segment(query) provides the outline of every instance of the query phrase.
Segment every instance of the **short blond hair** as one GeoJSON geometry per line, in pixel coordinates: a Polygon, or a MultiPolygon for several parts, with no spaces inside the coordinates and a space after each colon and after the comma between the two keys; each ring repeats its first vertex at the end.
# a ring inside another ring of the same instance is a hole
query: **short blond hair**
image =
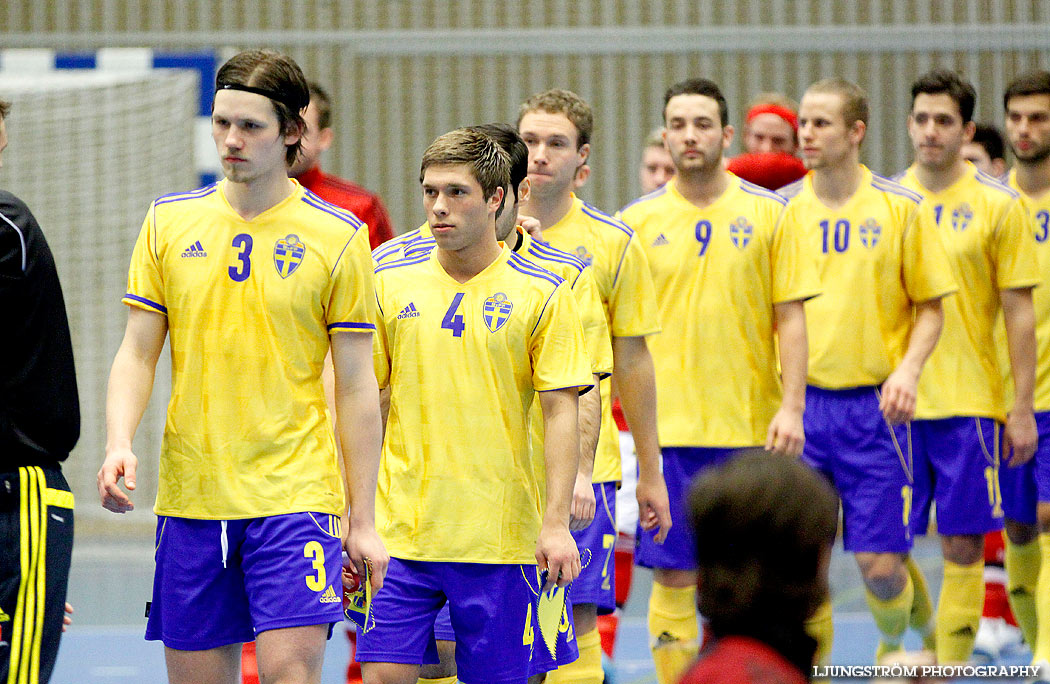
{"type": "Polygon", "coordinates": [[[817,81],[807,88],[806,93],[832,94],[841,96],[843,100],[842,113],[847,128],[852,127],[856,121],[861,121],[867,126],[869,115],[869,107],[866,92],[858,85],[850,81],[837,77],[817,81]]]}
{"type": "Polygon", "coordinates": [[[532,95],[521,105],[517,122],[519,128],[522,119],[526,114],[537,111],[541,111],[552,114],[564,114],[577,130],[577,149],[590,142],[593,131],[593,112],[589,104],[582,98],[572,91],[561,89],[551,89],[546,91],[532,95]]]}
{"type": "Polygon", "coordinates": [[[432,142],[423,155],[420,172],[420,182],[422,183],[426,171],[430,166],[443,165],[466,165],[470,170],[472,175],[481,187],[486,198],[491,197],[498,188],[504,188],[510,184],[510,157],[494,139],[479,130],[470,128],[460,128],[439,136],[432,142]]]}

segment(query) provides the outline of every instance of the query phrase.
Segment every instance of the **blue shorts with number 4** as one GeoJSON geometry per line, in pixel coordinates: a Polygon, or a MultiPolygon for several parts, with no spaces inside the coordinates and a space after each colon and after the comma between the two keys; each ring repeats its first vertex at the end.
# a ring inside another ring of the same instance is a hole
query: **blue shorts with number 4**
{"type": "Polygon", "coordinates": [[[843,507],[843,547],[849,552],[902,553],[910,550],[912,542],[908,524],[912,498],[912,441],[908,424],[889,426],[879,408],[879,389],[873,386],[832,390],[811,386],[806,390],[806,407],[804,415],[805,444],[802,460],[825,475],[837,490],[843,507]]]}
{"type": "Polygon", "coordinates": [[[1033,525],[1037,522],[1037,502],[1050,502],[1050,412],[1035,412],[1038,435],[1038,443],[1034,457],[1026,463],[1015,467],[1006,462],[1000,465],[999,476],[1005,518],[1011,520],[1033,525]]]}
{"type": "Polygon", "coordinates": [[[375,625],[365,633],[358,632],[357,657],[359,662],[425,664],[438,662],[435,640],[435,620],[447,601],[452,631],[456,644],[457,679],[466,684],[481,684],[491,682],[525,682],[531,673],[533,651],[543,641],[536,616],[540,586],[535,565],[414,561],[392,558],[383,587],[373,598],[372,609],[375,625]]]}
{"type": "Polygon", "coordinates": [[[687,496],[691,482],[704,469],[723,463],[740,452],[740,448],[703,447],[662,447],[663,472],[668,492],[672,525],[663,545],[655,542],[655,531],[647,531],[638,526],[636,534],[635,563],[643,567],[669,569],[694,570],[697,566],[695,536],[688,522],[687,496]]]}
{"type": "Polygon", "coordinates": [[[204,650],[254,640],[257,633],[272,629],[342,622],[341,546],[338,516],[316,513],[297,513],[231,521],[205,520],[160,516],[157,521],[154,586],[145,639],[162,641],[169,648],[181,650],[204,650]]]}
{"type": "Polygon", "coordinates": [[[911,529],[916,534],[924,534],[928,527],[931,504],[936,501],[937,532],[942,535],[980,535],[1003,528],[1004,509],[999,482],[1000,462],[1001,425],[992,418],[972,417],[913,420],[913,433],[915,441],[915,503],[911,529]]]}

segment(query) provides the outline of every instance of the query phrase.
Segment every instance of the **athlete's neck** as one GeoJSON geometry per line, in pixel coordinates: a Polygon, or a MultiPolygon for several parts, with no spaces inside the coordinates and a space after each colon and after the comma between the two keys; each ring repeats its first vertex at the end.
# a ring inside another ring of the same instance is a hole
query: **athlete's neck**
{"type": "Polygon", "coordinates": [[[471,245],[458,250],[446,250],[438,247],[436,257],[439,263],[449,276],[460,283],[466,283],[494,262],[501,255],[502,249],[492,233],[471,245]]]}
{"type": "Polygon", "coordinates": [[[1050,157],[1048,157],[1033,163],[1018,161],[1014,165],[1016,184],[1028,197],[1039,198],[1050,190],[1050,157]]]}
{"type": "Polygon", "coordinates": [[[529,201],[522,205],[518,215],[525,215],[537,219],[544,230],[556,224],[567,215],[573,205],[574,196],[570,192],[560,193],[552,198],[544,198],[539,195],[534,186],[529,201]]]}
{"type": "Polygon", "coordinates": [[[226,199],[237,214],[246,220],[251,220],[286,199],[294,191],[295,185],[282,171],[281,175],[276,174],[255,179],[244,183],[229,181],[224,184],[224,192],[226,199]]]}
{"type": "Polygon", "coordinates": [[[819,199],[830,208],[835,209],[840,207],[847,203],[857,191],[863,177],[863,170],[856,158],[851,156],[846,163],[814,169],[812,180],[814,191],[819,199]]]}
{"type": "Polygon", "coordinates": [[[919,163],[915,163],[915,174],[918,181],[923,187],[933,193],[938,193],[948,188],[963,176],[969,167],[965,159],[960,156],[944,167],[925,166],[919,163]]]}
{"type": "Polygon", "coordinates": [[[674,180],[674,186],[683,197],[691,203],[701,208],[705,207],[716,201],[728,189],[730,182],[730,175],[723,167],[721,157],[717,164],[709,169],[687,171],[677,170],[674,180]]]}

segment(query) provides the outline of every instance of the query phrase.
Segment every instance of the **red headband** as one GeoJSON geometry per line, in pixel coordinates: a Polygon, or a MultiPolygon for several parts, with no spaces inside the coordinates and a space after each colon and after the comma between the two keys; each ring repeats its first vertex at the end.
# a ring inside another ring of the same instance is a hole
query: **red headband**
{"type": "Polygon", "coordinates": [[[773,114],[784,120],[797,132],[798,128],[798,124],[797,115],[789,109],[780,105],[771,103],[767,104],[761,104],[751,108],[747,114],[746,121],[751,122],[756,116],[767,113],[773,114]]]}

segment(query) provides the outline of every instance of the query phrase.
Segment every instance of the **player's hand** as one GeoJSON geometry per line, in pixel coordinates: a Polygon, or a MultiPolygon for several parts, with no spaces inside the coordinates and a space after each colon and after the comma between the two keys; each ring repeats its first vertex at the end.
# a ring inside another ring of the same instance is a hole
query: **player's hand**
{"type": "Polygon", "coordinates": [[[1038,432],[1033,413],[1029,411],[1013,411],[1008,416],[1003,435],[1002,454],[1009,467],[1017,467],[1026,463],[1034,456],[1038,441],[1038,432]]]}
{"type": "Polygon", "coordinates": [[[106,509],[116,513],[124,513],[134,509],[134,505],[127,493],[122,490],[118,484],[119,480],[123,477],[127,491],[133,491],[136,487],[137,457],[127,448],[108,451],[104,462],[97,475],[97,484],[102,506],[106,509]]]}
{"type": "Polygon", "coordinates": [[[661,473],[651,477],[644,477],[640,473],[636,488],[636,494],[639,510],[639,523],[642,529],[649,531],[656,529],[655,542],[663,544],[672,525],[668,495],[665,481],[661,473]]]}
{"type": "Polygon", "coordinates": [[[72,615],[74,611],[73,607],[70,603],[66,602],[64,608],[65,614],[63,617],[63,624],[61,630],[62,632],[66,632],[68,627],[72,624],[72,615]]]}
{"type": "Polygon", "coordinates": [[[542,235],[542,225],[538,219],[528,216],[519,215],[518,224],[529,236],[536,240],[544,241],[542,235]]]}
{"type": "Polygon", "coordinates": [[[898,367],[890,375],[881,387],[880,402],[879,407],[889,425],[898,425],[909,421],[913,418],[916,406],[918,375],[909,369],[898,367]]]}
{"type": "Polygon", "coordinates": [[[780,455],[796,458],[802,454],[804,443],[804,433],[802,413],[782,406],[775,415],[768,428],[767,439],[765,450],[780,455]]]}
{"type": "Polygon", "coordinates": [[[594,519],[596,508],[596,501],[590,477],[578,473],[574,484],[573,499],[570,512],[570,519],[569,530],[576,531],[586,529],[594,519]]]}
{"type": "Polygon", "coordinates": [[[369,568],[373,593],[381,589],[389,563],[389,556],[381,539],[373,526],[362,523],[351,523],[344,545],[344,549],[349,557],[351,571],[363,576],[366,564],[369,568]]]}
{"type": "Polygon", "coordinates": [[[577,546],[569,531],[568,526],[564,524],[551,524],[543,523],[539,534],[535,555],[539,569],[548,571],[547,580],[541,591],[546,592],[556,585],[560,587],[566,586],[581,573],[581,560],[577,546]]]}

